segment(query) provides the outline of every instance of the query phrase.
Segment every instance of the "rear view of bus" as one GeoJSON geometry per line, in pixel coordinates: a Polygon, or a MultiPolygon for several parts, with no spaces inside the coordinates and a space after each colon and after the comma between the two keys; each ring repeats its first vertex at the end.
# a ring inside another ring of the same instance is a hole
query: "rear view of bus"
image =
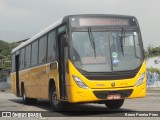
{"type": "Polygon", "coordinates": [[[124,99],[129,98],[136,98],[145,97],[146,93],[146,74],[145,76],[146,68],[146,64],[144,60],[143,45],[139,26],[137,21],[135,17],[130,16],[100,15],[90,16],[71,16],[69,20],[70,24],[69,30],[70,32],[70,47],[69,70],[69,82],[67,87],[68,95],[68,100],[75,103],[78,102],[95,102],[104,103],[108,108],[113,109],[117,109],[121,107],[124,103],[124,99]]]}

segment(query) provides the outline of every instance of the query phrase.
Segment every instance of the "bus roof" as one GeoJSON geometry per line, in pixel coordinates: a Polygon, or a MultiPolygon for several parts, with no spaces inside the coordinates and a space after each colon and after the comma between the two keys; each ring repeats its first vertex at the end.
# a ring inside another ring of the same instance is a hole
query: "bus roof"
{"type": "Polygon", "coordinates": [[[83,16],[81,17],[86,16],[91,17],[95,16],[94,17],[104,16],[108,17],[106,16],[110,17],[108,16],[117,17],[123,17],[132,18],[136,18],[133,16],[123,15],[119,15],[105,14],[78,14],[76,15],[69,15],[62,18],[57,21],[45,29],[34,36],[25,42],[21,44],[12,50],[12,54],[13,53],[20,49],[29,44],[38,38],[51,30],[55,28],[61,24],[65,21],[70,17],[79,16],[83,16]]]}

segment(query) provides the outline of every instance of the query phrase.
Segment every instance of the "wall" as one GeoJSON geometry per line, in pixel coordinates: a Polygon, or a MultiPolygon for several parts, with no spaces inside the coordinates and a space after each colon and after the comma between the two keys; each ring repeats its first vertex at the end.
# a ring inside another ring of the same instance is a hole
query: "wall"
{"type": "MultiPolygon", "coordinates": [[[[160,75],[155,73],[147,73],[147,87],[160,87],[160,75]]],[[[154,57],[151,57],[146,59],[146,67],[149,68],[155,68],[160,69],[160,57],[158,56],[154,57]]]]}
{"type": "Polygon", "coordinates": [[[147,87],[160,87],[160,75],[159,75],[155,73],[147,73],[147,87]]]}

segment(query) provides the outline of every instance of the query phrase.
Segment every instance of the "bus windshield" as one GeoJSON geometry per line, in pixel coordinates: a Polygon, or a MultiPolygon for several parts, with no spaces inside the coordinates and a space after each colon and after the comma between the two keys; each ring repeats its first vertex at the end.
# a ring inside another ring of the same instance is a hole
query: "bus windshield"
{"type": "Polygon", "coordinates": [[[72,50],[72,56],[73,64],[79,69],[88,72],[105,72],[124,71],[133,70],[137,68],[141,65],[143,58],[141,44],[139,36],[139,32],[134,30],[125,30],[105,31],[93,31],[73,32],[72,35],[72,45],[73,43],[72,50]]]}

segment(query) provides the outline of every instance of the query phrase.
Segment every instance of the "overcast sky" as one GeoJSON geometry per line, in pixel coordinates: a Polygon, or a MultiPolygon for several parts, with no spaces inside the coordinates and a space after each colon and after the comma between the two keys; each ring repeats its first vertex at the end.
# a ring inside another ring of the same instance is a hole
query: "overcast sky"
{"type": "Polygon", "coordinates": [[[56,21],[58,19],[66,15],[75,14],[114,14],[129,15],[136,16],[139,22],[141,30],[145,48],[150,44],[156,46],[160,46],[160,0],[0,0],[0,39],[3,40],[8,41],[8,42],[21,40],[32,37],[35,34],[39,32],[56,21]]]}

